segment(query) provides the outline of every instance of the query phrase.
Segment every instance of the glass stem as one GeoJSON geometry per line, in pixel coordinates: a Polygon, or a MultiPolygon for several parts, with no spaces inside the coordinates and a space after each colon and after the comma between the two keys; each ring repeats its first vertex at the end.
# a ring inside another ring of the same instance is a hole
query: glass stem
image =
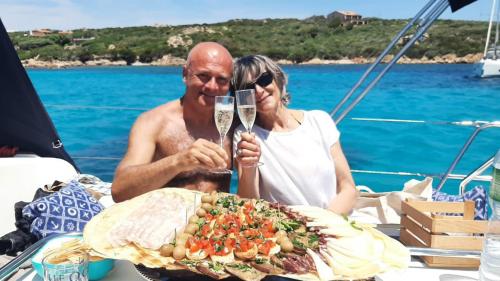
{"type": "Polygon", "coordinates": [[[220,136],[220,146],[223,150],[224,148],[224,143],[223,145],[224,139],[225,136],[222,134],[220,136]]]}

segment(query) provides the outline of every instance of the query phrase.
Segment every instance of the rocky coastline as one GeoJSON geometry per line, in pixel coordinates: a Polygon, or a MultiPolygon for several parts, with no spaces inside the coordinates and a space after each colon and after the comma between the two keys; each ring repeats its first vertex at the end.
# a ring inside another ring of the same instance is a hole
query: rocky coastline
{"type": "MultiPolygon", "coordinates": [[[[127,62],[123,60],[113,61],[108,59],[100,58],[84,62],[78,61],[66,61],[54,60],[48,61],[40,60],[36,58],[21,61],[25,68],[62,68],[85,67],[108,66],[126,66],[127,62]]],[[[414,59],[403,56],[398,62],[398,64],[470,64],[478,62],[482,57],[482,53],[477,53],[475,54],[469,54],[460,58],[454,54],[449,54],[442,56],[438,56],[431,59],[426,57],[414,59]]],[[[277,63],[285,65],[332,65],[355,64],[370,64],[376,59],[374,58],[354,57],[356,58],[345,58],[337,60],[325,60],[316,58],[300,63],[295,63],[289,60],[278,60],[277,63]]],[[[185,64],[185,59],[171,56],[172,55],[166,55],[161,58],[150,63],[135,62],[131,66],[177,66],[185,64]]],[[[388,56],[382,62],[389,62],[392,58],[392,56],[388,56]]]]}

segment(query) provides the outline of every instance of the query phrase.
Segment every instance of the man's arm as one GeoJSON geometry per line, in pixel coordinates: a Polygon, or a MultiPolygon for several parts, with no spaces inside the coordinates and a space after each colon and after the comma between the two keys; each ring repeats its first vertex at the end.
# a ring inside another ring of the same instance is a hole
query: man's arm
{"type": "Polygon", "coordinates": [[[226,153],[215,144],[202,139],[197,140],[187,149],[176,154],[168,156],[157,161],[152,162],[156,148],[156,139],[159,132],[158,121],[155,122],[154,117],[144,114],[139,117],[132,129],[129,138],[129,143],[127,152],[124,158],[116,169],[115,176],[112,186],[112,195],[115,202],[120,202],[162,187],[179,173],[199,167],[209,169],[214,168],[225,167],[227,157],[226,153]]]}
{"type": "Polygon", "coordinates": [[[329,205],[329,209],[334,212],[340,214],[349,214],[354,206],[356,202],[358,196],[348,163],[341,148],[340,141],[338,141],[331,147],[330,152],[335,166],[337,186],[337,196],[331,201],[329,205]]]}

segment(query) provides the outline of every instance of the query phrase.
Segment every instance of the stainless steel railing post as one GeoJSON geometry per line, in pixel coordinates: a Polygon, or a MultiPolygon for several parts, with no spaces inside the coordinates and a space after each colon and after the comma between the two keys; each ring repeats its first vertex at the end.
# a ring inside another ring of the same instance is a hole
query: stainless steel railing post
{"type": "Polygon", "coordinates": [[[436,188],[437,191],[440,191],[444,185],[452,171],[453,171],[458,163],[462,158],[465,153],[477,135],[483,130],[494,127],[500,127],[500,121],[492,121],[494,122],[480,123],[483,125],[476,124],[476,128],[472,133],[463,146],[446,172],[442,177],[440,182],[436,188]]]}
{"type": "Polygon", "coordinates": [[[361,85],[366,79],[369,75],[383,59],[392,49],[403,35],[414,26],[414,25],[427,10],[436,2],[441,0],[430,0],[414,17],[392,40],[383,52],[379,55],[375,61],[365,72],[360,79],[355,85],[343,98],[329,114],[333,117],[337,112],[354,93],[361,85]]]}
{"type": "Polygon", "coordinates": [[[339,124],[350,111],[361,101],[386,73],[399,59],[427,30],[432,24],[445,10],[449,5],[448,1],[445,3],[439,3],[436,8],[436,11],[431,11],[432,14],[426,22],[427,23],[418,30],[418,31],[409,41],[397,54],[377,76],[365,89],[361,94],[357,96],[355,100],[345,109],[335,121],[336,124],[339,124]]]}

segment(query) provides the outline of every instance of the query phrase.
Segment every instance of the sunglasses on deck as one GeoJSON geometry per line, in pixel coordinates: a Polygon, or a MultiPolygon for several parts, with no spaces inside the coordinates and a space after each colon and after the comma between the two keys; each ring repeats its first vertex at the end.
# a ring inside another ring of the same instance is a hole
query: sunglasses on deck
{"type": "Polygon", "coordinates": [[[256,85],[258,85],[263,88],[268,86],[269,85],[273,82],[273,78],[272,74],[268,72],[264,72],[254,82],[244,85],[245,86],[241,88],[246,90],[249,89],[255,89],[256,85]]]}

